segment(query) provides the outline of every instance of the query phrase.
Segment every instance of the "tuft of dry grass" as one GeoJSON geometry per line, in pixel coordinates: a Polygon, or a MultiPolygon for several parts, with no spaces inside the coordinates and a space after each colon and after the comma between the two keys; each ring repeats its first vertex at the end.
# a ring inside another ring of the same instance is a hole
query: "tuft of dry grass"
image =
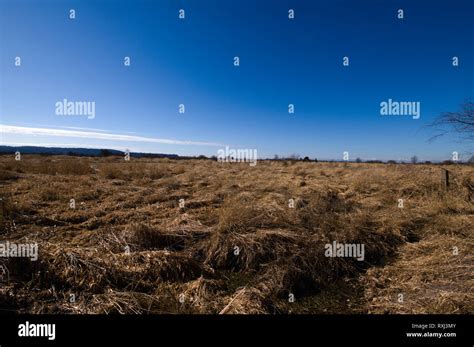
{"type": "Polygon", "coordinates": [[[371,268],[363,279],[366,288],[365,295],[368,303],[369,313],[408,313],[413,314],[440,313],[460,313],[469,314],[474,312],[474,279],[473,275],[474,259],[474,240],[471,233],[468,239],[452,236],[442,235],[428,236],[417,244],[409,243],[402,246],[397,259],[392,263],[383,268],[371,268]]]}
{"type": "Polygon", "coordinates": [[[158,249],[167,249],[175,251],[184,249],[186,240],[190,237],[184,233],[174,233],[165,231],[161,229],[155,228],[147,224],[141,223],[134,223],[130,226],[130,230],[127,234],[127,237],[130,243],[137,249],[145,250],[158,249]]]}

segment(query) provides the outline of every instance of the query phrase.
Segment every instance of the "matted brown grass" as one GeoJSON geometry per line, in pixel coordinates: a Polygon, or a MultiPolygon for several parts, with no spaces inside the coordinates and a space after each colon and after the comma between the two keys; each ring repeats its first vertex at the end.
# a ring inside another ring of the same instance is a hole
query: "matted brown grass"
{"type": "Polygon", "coordinates": [[[441,185],[441,166],[286,162],[262,161],[255,167],[204,160],[133,159],[129,163],[117,157],[99,158],[24,155],[19,163],[11,156],[0,156],[0,242],[38,242],[40,251],[38,262],[17,258],[0,258],[1,265],[9,269],[9,279],[0,286],[0,309],[36,313],[72,312],[77,313],[383,313],[474,313],[474,257],[474,208],[472,200],[473,166],[449,165],[452,179],[449,191],[441,185]],[[365,244],[365,258],[362,263],[353,258],[327,258],[324,253],[324,244],[333,242],[365,244]],[[404,208],[398,208],[398,199],[403,199],[404,208]],[[70,207],[71,199],[75,199],[75,210],[70,207]]]}

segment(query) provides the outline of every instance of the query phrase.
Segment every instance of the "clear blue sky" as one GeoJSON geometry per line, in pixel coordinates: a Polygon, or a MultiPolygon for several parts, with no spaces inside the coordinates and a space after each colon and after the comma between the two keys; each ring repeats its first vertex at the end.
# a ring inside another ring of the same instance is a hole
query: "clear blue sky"
{"type": "Polygon", "coordinates": [[[1,88],[0,123],[3,127],[1,142],[7,144],[61,145],[102,147],[187,155],[214,155],[223,144],[236,148],[256,148],[261,158],[295,153],[312,157],[342,159],[343,151],[348,151],[351,158],[407,159],[416,154],[422,160],[448,159],[452,151],[466,152],[466,147],[449,138],[429,144],[430,132],[422,129],[442,111],[456,111],[460,104],[473,96],[474,81],[474,2],[470,0],[350,1],[326,0],[261,0],[51,1],[0,0],[0,56],[1,88]],[[422,118],[415,120],[408,116],[380,116],[380,102],[390,98],[399,101],[420,101],[422,118]],[[95,101],[96,113],[94,120],[81,116],[59,116],[55,114],[55,103],[65,98],[72,101],[95,101]],[[345,56],[350,57],[350,67],[344,67],[341,60],[345,56]],[[124,56],[131,56],[131,67],[124,67],[124,56]],[[459,56],[459,67],[452,67],[452,56],[459,56]],[[186,10],[186,20],[178,19],[178,10],[186,10]],[[289,8],[295,9],[295,20],[288,20],[289,8]],[[287,107],[292,102],[295,106],[295,114],[289,115],[287,107]],[[233,66],[233,56],[240,56],[240,67],[233,66]],[[185,104],[186,114],[178,114],[179,103],[185,104]],[[404,20],[396,19],[399,8],[404,10],[404,20]],[[69,19],[70,8],[76,10],[76,20],[69,19]],[[21,67],[14,66],[16,56],[21,57],[21,67]]]}

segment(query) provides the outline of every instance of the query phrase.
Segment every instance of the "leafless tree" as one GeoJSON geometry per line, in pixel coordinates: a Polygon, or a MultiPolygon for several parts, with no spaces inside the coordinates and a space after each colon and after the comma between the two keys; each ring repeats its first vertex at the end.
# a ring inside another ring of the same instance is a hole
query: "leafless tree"
{"type": "Polygon", "coordinates": [[[474,142],[474,102],[470,101],[463,103],[460,110],[456,112],[443,112],[431,125],[435,130],[435,135],[429,140],[434,140],[449,133],[459,134],[460,140],[471,143],[474,142]]]}

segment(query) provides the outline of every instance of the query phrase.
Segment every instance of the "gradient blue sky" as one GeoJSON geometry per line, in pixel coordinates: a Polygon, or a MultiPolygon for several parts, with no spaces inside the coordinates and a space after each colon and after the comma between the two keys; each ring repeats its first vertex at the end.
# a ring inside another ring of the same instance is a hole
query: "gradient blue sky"
{"type": "Polygon", "coordinates": [[[454,150],[463,154],[470,150],[450,137],[429,144],[430,131],[422,129],[442,111],[456,111],[462,102],[473,98],[474,74],[474,2],[470,0],[349,1],[327,0],[264,0],[50,1],[0,0],[0,89],[1,144],[63,145],[112,148],[186,155],[214,155],[223,144],[236,148],[257,148],[260,158],[296,154],[324,159],[342,159],[343,151],[349,151],[351,159],[407,159],[416,154],[422,160],[448,160],[454,150]],[[421,119],[415,120],[408,116],[380,116],[380,102],[390,98],[399,101],[421,101],[421,119]],[[54,104],[64,98],[74,101],[96,101],[96,119],[77,116],[57,116],[54,104]],[[287,14],[290,7],[296,11],[296,18],[289,21],[287,14]],[[132,65],[128,68],[123,65],[123,56],[130,56],[132,65]],[[296,113],[290,116],[287,109],[289,102],[295,105],[296,113]],[[186,10],[186,20],[178,20],[179,8],[186,10]],[[399,7],[405,11],[405,20],[396,19],[399,7]],[[459,56],[460,67],[452,67],[452,56],[459,56]],[[240,56],[241,66],[233,67],[233,56],[240,56]],[[22,67],[13,66],[16,55],[22,58],[22,67]],[[350,57],[350,67],[344,67],[341,60],[345,56],[350,57]],[[186,105],[186,114],[177,113],[180,102],[186,105]],[[76,9],[76,20],[69,20],[70,8],[76,9]],[[34,132],[31,128],[51,129],[34,132]]]}

